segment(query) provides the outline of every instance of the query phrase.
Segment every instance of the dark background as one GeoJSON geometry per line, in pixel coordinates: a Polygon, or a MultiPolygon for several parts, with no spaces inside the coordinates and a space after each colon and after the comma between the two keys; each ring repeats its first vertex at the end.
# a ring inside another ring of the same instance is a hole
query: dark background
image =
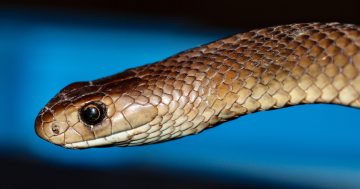
{"type": "MultiPolygon", "coordinates": [[[[313,138],[308,139],[304,136],[291,135],[294,131],[290,129],[282,134],[290,138],[298,136],[293,140],[300,140],[298,149],[284,145],[277,150],[296,154],[288,157],[306,158],[305,172],[299,172],[298,178],[307,177],[303,173],[315,176],[313,180],[305,178],[305,182],[289,180],[285,172],[279,178],[267,177],[257,173],[263,170],[255,166],[236,165],[231,160],[246,156],[246,151],[242,153],[226,144],[216,146],[212,143],[204,144],[198,141],[172,142],[154,147],[143,147],[127,149],[118,149],[110,151],[103,149],[83,153],[65,151],[57,152],[57,147],[49,145],[35,153],[23,144],[19,145],[21,137],[16,137],[16,128],[11,132],[6,132],[18,126],[9,124],[0,128],[3,133],[0,147],[0,165],[1,171],[0,188],[17,188],[21,187],[42,188],[155,188],[342,188],[357,188],[350,182],[360,178],[358,138],[354,137],[351,128],[343,135],[339,127],[331,127],[331,123],[344,123],[342,118],[332,118],[325,127],[320,127],[313,138]],[[198,161],[211,162],[228,161],[221,170],[216,167],[209,168],[205,166],[200,167],[182,166],[182,154],[172,153],[177,159],[164,163],[167,157],[144,163],[146,157],[137,157],[138,159],[127,164],[106,163],[102,156],[109,156],[117,150],[123,153],[141,151],[148,153],[164,148],[178,148],[188,148],[188,153],[205,156],[198,157],[198,161]],[[334,177],[325,172],[317,171],[317,163],[326,161],[335,169],[331,172],[341,175],[339,185],[315,184],[319,175],[326,184],[334,177]],[[228,153],[210,157],[200,151],[204,149],[213,150],[220,148],[228,153]],[[321,148],[327,148],[330,159],[321,155],[321,148]],[[337,134],[344,136],[338,140],[347,141],[337,146],[337,134]],[[96,160],[89,161],[91,153],[97,153],[96,160]],[[63,157],[51,158],[52,154],[63,156],[67,160],[58,160],[63,157]],[[69,160],[70,156],[77,157],[76,161],[69,160]],[[325,134],[322,140],[315,135],[325,134]],[[91,163],[105,164],[105,166],[91,165],[91,163]],[[82,159],[86,163],[76,165],[82,159]],[[328,127],[332,128],[331,135],[329,132],[328,127]],[[346,172],[347,168],[352,168],[350,172],[346,172]],[[226,154],[227,160],[222,159],[226,154]],[[316,147],[311,148],[314,142],[316,147]]],[[[19,24],[31,27],[32,23],[43,25],[55,23],[72,27],[85,26],[84,31],[96,28],[119,29],[118,25],[124,25],[129,28],[141,28],[147,25],[152,32],[168,30],[167,23],[178,23],[176,29],[181,33],[192,32],[196,36],[220,36],[261,27],[299,22],[342,22],[360,24],[360,2],[355,0],[329,1],[234,1],[223,0],[215,1],[191,1],[187,0],[177,1],[68,1],[54,0],[50,1],[0,1],[0,18],[15,25],[19,24]]],[[[298,131],[303,134],[322,123],[329,117],[336,117],[341,111],[343,116],[350,115],[358,115],[359,111],[355,110],[335,109],[332,105],[316,108],[294,109],[290,110],[288,121],[294,121],[304,110],[323,118],[314,121],[308,118],[309,130],[298,131]]],[[[15,70],[24,65],[3,59],[1,63],[1,73],[5,76],[9,68],[15,70]]],[[[265,119],[286,119],[281,112],[251,118],[256,122],[266,123],[265,119]]],[[[12,94],[27,83],[18,82],[15,89],[5,86],[2,93],[8,102],[12,94]]],[[[18,109],[9,106],[3,119],[17,119],[18,109]]],[[[16,43],[17,37],[2,37],[0,39],[9,40],[7,44],[16,43]]],[[[268,154],[277,153],[273,147],[263,144],[262,148],[269,150],[268,154]]],[[[49,97],[36,104],[37,112],[49,97]]],[[[272,138],[264,132],[265,138],[263,143],[269,143],[272,138]]],[[[349,125],[359,124],[344,116],[349,125]]],[[[281,161],[291,164],[293,160],[282,157],[281,161]]],[[[0,31],[11,29],[0,25],[0,31]]],[[[210,135],[216,135],[216,129],[209,131],[210,135]]],[[[16,77],[10,74],[7,78],[12,81],[16,77]]],[[[30,122],[22,127],[33,127],[30,122]]],[[[281,172],[282,166],[277,166],[277,172],[281,172]]],[[[5,45],[5,54],[10,47],[5,45]]],[[[34,133],[27,133],[26,135],[33,137],[34,133]]],[[[26,114],[26,106],[21,112],[26,114]]],[[[46,143],[39,140],[36,144],[46,143]]],[[[284,142],[280,140],[276,146],[284,142]]],[[[281,125],[277,131],[282,131],[281,125]]],[[[54,92],[60,88],[53,88],[54,92]]],[[[256,159],[252,163],[257,164],[256,159]]],[[[273,170],[265,174],[271,174],[273,170]]],[[[296,180],[297,176],[291,176],[296,180]]]]}
{"type": "Polygon", "coordinates": [[[229,0],[213,1],[193,1],[189,0],[175,1],[165,1],[161,0],[147,1],[102,1],[98,0],[80,1],[63,0],[43,1],[9,1],[2,2],[3,6],[37,10],[43,10],[65,12],[75,14],[87,14],[112,17],[120,17],[126,15],[130,15],[136,17],[140,16],[151,17],[160,17],[172,19],[177,19],[194,24],[204,26],[237,29],[251,29],[261,27],[298,22],[344,22],[358,24],[360,23],[360,11],[359,13],[360,2],[356,0],[328,1],[303,0],[299,1],[233,1],[229,0]]]}

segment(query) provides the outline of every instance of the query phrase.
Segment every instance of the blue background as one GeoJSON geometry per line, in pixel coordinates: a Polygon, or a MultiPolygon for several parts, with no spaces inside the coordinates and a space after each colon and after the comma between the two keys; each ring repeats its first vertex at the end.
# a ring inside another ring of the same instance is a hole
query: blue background
{"type": "Polygon", "coordinates": [[[128,68],[158,61],[176,53],[238,32],[211,28],[202,28],[182,22],[157,18],[127,17],[114,19],[83,16],[59,16],[53,13],[51,19],[48,18],[49,13],[33,13],[18,11],[5,11],[0,14],[0,73],[1,94],[0,155],[12,158],[24,157],[47,164],[71,169],[75,167],[85,167],[91,170],[105,170],[116,167],[147,166],[162,168],[180,175],[186,173],[211,174],[213,179],[236,183],[238,179],[250,177],[262,180],[268,180],[281,183],[290,183],[298,186],[322,188],[360,188],[360,139],[359,110],[335,105],[305,105],[247,115],[196,135],[160,144],[126,148],[110,148],[83,150],[66,150],[46,142],[37,137],[34,131],[34,119],[43,106],[63,87],[74,81],[90,80],[116,73],[128,68]]]}

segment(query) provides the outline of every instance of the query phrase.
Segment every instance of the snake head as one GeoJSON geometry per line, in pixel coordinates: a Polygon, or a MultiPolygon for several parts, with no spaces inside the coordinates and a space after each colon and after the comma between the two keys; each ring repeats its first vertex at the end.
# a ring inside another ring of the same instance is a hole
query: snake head
{"type": "Polygon", "coordinates": [[[59,92],[41,111],[37,117],[35,123],[35,129],[38,136],[54,144],[67,148],[84,148],[108,146],[118,145],[127,146],[132,142],[137,140],[141,134],[150,129],[149,123],[154,120],[159,111],[154,104],[159,99],[151,99],[143,96],[143,91],[147,87],[142,79],[134,77],[127,78],[126,72],[115,78],[108,78],[92,81],[94,82],[78,82],[69,85],[59,92]]]}

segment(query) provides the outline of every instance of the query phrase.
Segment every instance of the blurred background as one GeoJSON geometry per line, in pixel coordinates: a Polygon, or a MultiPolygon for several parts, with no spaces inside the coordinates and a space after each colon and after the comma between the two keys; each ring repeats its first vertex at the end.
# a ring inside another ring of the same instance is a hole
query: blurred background
{"type": "Polygon", "coordinates": [[[247,115],[226,123],[197,135],[155,145],[126,148],[110,148],[83,150],[66,150],[48,143],[37,137],[34,131],[34,119],[43,106],[63,87],[71,82],[94,79],[119,72],[125,69],[161,60],[180,51],[251,29],[295,22],[342,22],[360,24],[360,2],[355,0],[329,1],[231,1],[227,0],[215,1],[192,1],[188,0],[176,1],[77,1],[53,0],[51,1],[0,1],[0,78],[1,90],[0,159],[1,177],[0,188],[34,187],[39,188],[156,188],[331,188],[360,188],[360,139],[359,110],[335,105],[305,105],[247,115]]]}

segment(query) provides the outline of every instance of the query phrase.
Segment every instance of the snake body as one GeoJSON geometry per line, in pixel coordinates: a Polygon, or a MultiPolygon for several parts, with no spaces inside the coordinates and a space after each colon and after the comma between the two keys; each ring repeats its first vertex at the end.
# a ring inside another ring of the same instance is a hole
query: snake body
{"type": "Polygon", "coordinates": [[[68,148],[83,148],[107,146],[130,146],[155,143],[198,133],[217,124],[242,115],[264,110],[274,109],[292,105],[312,103],[333,103],[360,108],[360,27],[351,24],[329,23],[303,23],[264,28],[242,33],[182,52],[162,61],[127,70],[118,74],[89,82],[79,82],[71,84],[59,92],[38,115],[35,125],[37,134],[42,138],[55,144],[68,148]],[[79,113],[83,107],[92,103],[101,104],[104,115],[100,122],[95,124],[84,123],[79,113]]]}

